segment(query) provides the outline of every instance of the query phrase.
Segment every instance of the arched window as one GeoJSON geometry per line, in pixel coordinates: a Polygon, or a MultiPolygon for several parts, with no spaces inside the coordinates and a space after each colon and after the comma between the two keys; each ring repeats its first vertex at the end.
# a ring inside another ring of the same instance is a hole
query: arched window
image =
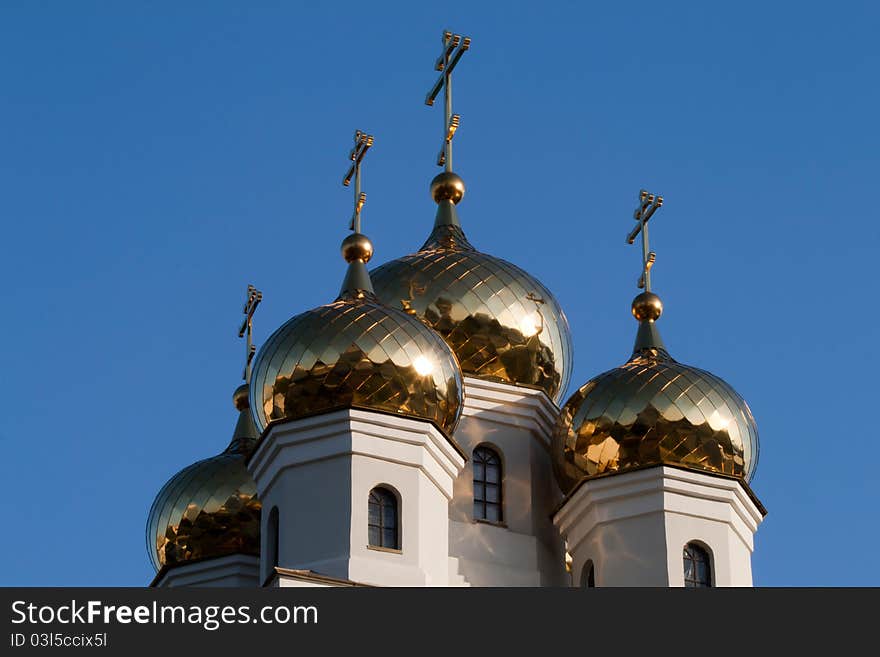
{"type": "Polygon", "coordinates": [[[398,514],[398,503],[396,495],[388,489],[383,487],[377,487],[370,491],[368,509],[368,537],[370,546],[394,549],[400,549],[398,514]]]}
{"type": "Polygon", "coordinates": [[[688,543],[684,548],[683,556],[684,574],[684,586],[690,588],[712,587],[710,555],[706,549],[695,543],[688,543]]]}
{"type": "Polygon", "coordinates": [[[496,522],[503,521],[502,502],[502,471],[500,455],[491,448],[484,446],[478,446],[473,453],[473,484],[474,518],[496,522]]]}
{"type": "Polygon", "coordinates": [[[595,569],[592,560],[588,560],[584,566],[581,576],[581,587],[586,588],[595,588],[595,569]]]}
{"type": "Polygon", "coordinates": [[[267,578],[274,572],[274,568],[278,565],[279,553],[279,511],[277,506],[272,508],[268,515],[266,537],[265,539],[267,548],[266,561],[266,571],[264,577],[267,578]]]}

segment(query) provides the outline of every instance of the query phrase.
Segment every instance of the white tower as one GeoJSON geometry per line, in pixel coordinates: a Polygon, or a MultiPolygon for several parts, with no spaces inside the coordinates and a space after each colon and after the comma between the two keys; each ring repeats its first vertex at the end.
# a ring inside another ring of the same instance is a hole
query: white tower
{"type": "Polygon", "coordinates": [[[752,586],[751,555],[753,548],[753,536],[766,511],[742,479],[669,465],[655,465],[583,480],[570,494],[555,516],[554,521],[567,542],[572,559],[571,566],[572,586],[752,586]]]}
{"type": "Polygon", "coordinates": [[[265,430],[248,463],[263,504],[262,579],[268,585],[362,584],[404,586],[445,586],[448,582],[448,508],[453,482],[467,460],[451,437],[461,413],[463,388],[458,362],[443,338],[412,315],[383,304],[376,298],[366,266],[374,247],[360,231],[360,213],[366,197],[360,192],[360,163],[374,138],[358,131],[347,181],[355,179],[355,210],[351,228],[355,231],[342,242],[342,253],[349,267],[338,299],[292,318],[274,333],[259,352],[250,398],[257,424],[265,430]]]}
{"type": "Polygon", "coordinates": [[[445,169],[431,181],[431,195],[438,207],[432,232],[420,250],[380,266],[373,273],[377,296],[390,306],[403,308],[442,335],[454,352],[465,377],[464,412],[454,437],[470,461],[455,481],[449,516],[450,585],[499,586],[530,586],[559,585],[565,582],[564,549],[549,516],[562,496],[553,479],[549,448],[552,425],[559,408],[555,405],[568,384],[572,354],[569,326],[556,299],[539,281],[515,265],[477,250],[464,235],[456,209],[466,192],[463,180],[453,170],[453,141],[460,124],[460,116],[452,112],[452,72],[471,44],[471,38],[444,30],[440,55],[434,63],[434,69],[441,72],[425,99],[430,106],[443,90],[442,148],[436,163],[445,169]]]}
{"type": "Polygon", "coordinates": [[[553,479],[549,448],[553,425],[559,412],[554,399],[564,392],[570,375],[572,351],[568,323],[555,297],[536,279],[510,263],[474,249],[465,236],[455,207],[464,195],[464,182],[454,172],[439,173],[430,186],[438,207],[433,231],[419,252],[386,263],[372,272],[377,296],[389,305],[396,303],[444,337],[454,351],[465,378],[464,410],[454,438],[470,462],[456,479],[449,514],[449,553],[452,558],[450,585],[497,586],[556,586],[566,584],[564,548],[550,517],[562,495],[553,479]]]}
{"type": "Polygon", "coordinates": [[[766,512],[747,484],[758,462],[758,431],[746,402],[723,380],[703,370],[678,363],[667,352],[655,324],[662,312],[662,302],[651,290],[650,270],[656,256],[648,250],[647,222],[663,200],[643,191],[635,215],[640,224],[627,237],[630,244],[642,232],[643,266],[639,286],[646,290],[633,301],[632,313],[640,323],[633,353],[626,364],[597,376],[579,389],[562,408],[553,443],[557,478],[567,497],[553,518],[564,538],[571,557],[572,584],[576,586],[752,586],[751,561],[754,534],[766,512]]]}

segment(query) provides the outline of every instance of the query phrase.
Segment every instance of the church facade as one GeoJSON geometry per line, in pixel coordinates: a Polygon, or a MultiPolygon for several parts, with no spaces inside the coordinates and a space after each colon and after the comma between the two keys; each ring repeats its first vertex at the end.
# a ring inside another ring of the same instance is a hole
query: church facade
{"type": "Polygon", "coordinates": [[[293,317],[274,332],[257,353],[250,345],[251,319],[262,295],[249,286],[242,335],[249,337],[245,382],[232,396],[239,417],[226,451],[183,469],[162,487],[148,515],[147,547],[157,573],[152,586],[520,586],[752,586],[753,537],[766,512],[748,484],[758,461],[758,433],[747,403],[720,377],[673,360],[657,330],[663,303],[650,289],[654,254],[649,251],[648,222],[662,204],[661,197],[642,191],[629,241],[642,240],[642,280],[631,310],[637,323],[633,351],[620,367],[595,376],[564,400],[573,365],[571,334],[564,312],[550,290],[518,266],[481,251],[468,241],[457,211],[466,187],[452,168],[452,141],[460,119],[451,113],[451,72],[470,45],[470,39],[446,32],[437,68],[442,73],[428,100],[445,90],[446,118],[440,164],[445,170],[430,183],[437,210],[432,231],[418,251],[368,270],[374,247],[361,231],[360,167],[374,138],[358,131],[345,184],[354,181],[355,201],[350,235],[341,244],[347,269],[337,299],[293,317]]]}

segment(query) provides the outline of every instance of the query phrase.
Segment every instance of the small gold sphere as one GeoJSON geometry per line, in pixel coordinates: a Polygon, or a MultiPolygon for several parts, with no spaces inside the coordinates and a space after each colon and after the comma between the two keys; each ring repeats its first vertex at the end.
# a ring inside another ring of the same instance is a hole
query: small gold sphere
{"type": "Polygon", "coordinates": [[[346,262],[350,263],[359,260],[365,263],[369,262],[373,254],[373,246],[369,239],[364,235],[359,233],[352,233],[343,240],[341,247],[342,254],[346,262]]]}
{"type": "Polygon", "coordinates": [[[431,195],[434,201],[438,203],[443,200],[451,200],[454,204],[458,204],[464,196],[465,190],[465,185],[461,177],[452,172],[444,172],[437,175],[432,181],[430,187],[431,195]]]}
{"type": "Polygon", "coordinates": [[[663,305],[660,299],[656,294],[649,292],[645,292],[638,295],[632,302],[632,315],[639,321],[651,321],[656,320],[661,316],[663,309],[663,305]]]}
{"type": "Polygon", "coordinates": [[[249,388],[248,384],[242,384],[233,392],[233,400],[235,408],[240,411],[249,408],[249,388]]]}

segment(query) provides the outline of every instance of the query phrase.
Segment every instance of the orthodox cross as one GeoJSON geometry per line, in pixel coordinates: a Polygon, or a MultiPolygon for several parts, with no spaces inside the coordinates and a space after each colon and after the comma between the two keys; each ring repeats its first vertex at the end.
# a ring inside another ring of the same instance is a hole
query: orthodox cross
{"type": "Polygon", "coordinates": [[[441,72],[440,77],[428,93],[425,101],[427,105],[432,106],[441,89],[444,89],[445,102],[444,121],[444,142],[437,160],[437,166],[445,166],[445,171],[452,172],[452,140],[460,122],[460,116],[452,113],[451,73],[464,53],[470,48],[471,38],[450,32],[445,30],[442,37],[443,47],[441,54],[435,63],[434,69],[441,72]]]}
{"type": "Polygon", "coordinates": [[[257,307],[262,299],[262,292],[258,290],[252,285],[249,284],[247,288],[247,295],[243,310],[245,317],[239,329],[239,337],[246,337],[246,360],[243,377],[246,383],[250,384],[251,374],[251,363],[255,354],[256,349],[252,341],[252,335],[253,331],[252,320],[257,307]]]}
{"type": "Polygon", "coordinates": [[[354,145],[349,154],[349,158],[352,163],[349,168],[343,180],[343,186],[349,186],[353,177],[355,182],[354,189],[354,211],[349,228],[356,233],[361,233],[360,213],[366,200],[366,194],[361,191],[361,163],[368,150],[374,143],[374,137],[357,129],[354,136],[354,145]]]}
{"type": "Polygon", "coordinates": [[[656,253],[649,251],[648,221],[657,209],[663,205],[663,197],[641,189],[639,196],[639,205],[634,212],[633,217],[638,223],[627,237],[627,244],[633,244],[640,232],[642,236],[643,266],[642,273],[637,285],[649,292],[651,291],[650,271],[656,259],[656,253]]]}

